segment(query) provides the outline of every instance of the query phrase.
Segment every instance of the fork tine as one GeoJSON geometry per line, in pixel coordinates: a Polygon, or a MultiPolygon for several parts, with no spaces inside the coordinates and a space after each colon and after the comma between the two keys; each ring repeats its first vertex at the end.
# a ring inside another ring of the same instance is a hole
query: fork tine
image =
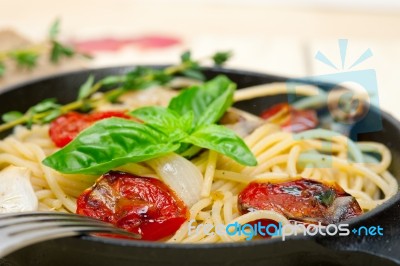
{"type": "Polygon", "coordinates": [[[120,233],[120,230],[116,230],[115,228],[102,228],[94,229],[93,226],[81,225],[76,225],[78,226],[64,227],[45,229],[44,227],[43,230],[32,231],[9,238],[5,241],[0,241],[0,258],[5,256],[21,248],[40,242],[52,239],[74,236],[82,235],[86,233],[94,233],[92,232],[101,233],[120,233]]]}
{"type": "Polygon", "coordinates": [[[115,227],[111,224],[85,216],[64,213],[50,212],[27,212],[25,213],[17,213],[0,215],[0,258],[18,249],[41,241],[63,237],[81,235],[91,233],[109,233],[129,236],[133,238],[140,238],[140,236],[115,227]]]}
{"type": "Polygon", "coordinates": [[[8,226],[12,226],[18,224],[33,222],[38,222],[59,221],[87,221],[98,224],[104,224],[105,222],[88,217],[84,216],[72,215],[55,216],[51,215],[40,215],[36,216],[20,216],[14,217],[10,216],[4,219],[0,215],[0,229],[8,226]]]}
{"type": "Polygon", "coordinates": [[[5,228],[4,232],[11,237],[31,231],[40,230],[45,230],[53,228],[65,227],[82,226],[92,226],[93,230],[100,229],[117,229],[111,225],[107,224],[94,224],[90,222],[80,221],[75,221],[72,223],[69,221],[46,221],[44,222],[33,222],[18,224],[5,228]]]}

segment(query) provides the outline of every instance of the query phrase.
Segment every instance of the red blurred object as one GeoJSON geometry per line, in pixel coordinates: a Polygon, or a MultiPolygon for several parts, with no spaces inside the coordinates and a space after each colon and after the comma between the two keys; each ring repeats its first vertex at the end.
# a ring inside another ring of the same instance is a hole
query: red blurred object
{"type": "Polygon", "coordinates": [[[94,186],[84,191],[79,197],[77,201],[77,214],[89,216],[107,222],[111,223],[130,232],[141,235],[142,240],[160,240],[175,233],[188,218],[188,210],[184,203],[161,181],[154,178],[141,177],[122,172],[111,171],[99,178],[94,186]]]}
{"type": "Polygon", "coordinates": [[[83,114],[75,112],[70,112],[66,114],[59,117],[51,122],[49,132],[51,138],[57,147],[63,147],[73,140],[80,132],[91,125],[97,121],[107,118],[113,117],[117,117],[129,119],[129,118],[133,118],[122,112],[114,111],[108,111],[104,112],[97,112],[89,114],[83,114]]]}
{"type": "Polygon", "coordinates": [[[142,36],[144,37],[130,38],[121,39],[111,38],[104,38],[73,42],[74,47],[81,53],[86,53],[90,54],[98,52],[114,52],[119,50],[123,48],[128,45],[133,45],[138,47],[142,49],[158,49],[167,48],[181,43],[180,39],[174,37],[160,36],[142,36]]]}

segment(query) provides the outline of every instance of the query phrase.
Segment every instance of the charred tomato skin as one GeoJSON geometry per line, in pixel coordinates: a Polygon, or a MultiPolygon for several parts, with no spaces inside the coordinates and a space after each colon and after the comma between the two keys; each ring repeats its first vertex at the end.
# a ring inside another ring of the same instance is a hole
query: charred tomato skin
{"type": "Polygon", "coordinates": [[[77,204],[77,214],[89,216],[115,225],[128,231],[141,235],[142,240],[156,241],[169,236],[176,232],[180,227],[188,218],[188,210],[184,203],[176,196],[174,192],[161,181],[154,178],[136,176],[128,173],[116,171],[111,171],[99,178],[94,186],[86,190],[78,197],[77,204]]]}
{"type": "Polygon", "coordinates": [[[96,112],[88,114],[83,114],[76,112],[70,112],[59,117],[51,122],[49,130],[49,135],[52,140],[57,147],[61,148],[65,146],[70,142],[82,131],[97,121],[108,118],[113,117],[118,117],[128,119],[132,118],[123,112],[117,111],[106,111],[104,112],[96,112]]]}
{"type": "Polygon", "coordinates": [[[287,103],[281,103],[274,105],[269,108],[265,110],[261,113],[260,117],[266,120],[280,113],[288,113],[288,119],[280,125],[283,130],[289,132],[300,132],[311,129],[316,128],[319,122],[317,114],[315,110],[300,110],[293,107],[287,103]]]}
{"type": "Polygon", "coordinates": [[[242,214],[255,210],[271,210],[282,214],[290,220],[295,220],[307,223],[320,223],[324,225],[341,222],[362,214],[362,210],[355,198],[348,194],[339,186],[335,183],[323,183],[313,180],[302,178],[282,183],[262,183],[252,182],[238,195],[238,203],[239,209],[242,214]]]}

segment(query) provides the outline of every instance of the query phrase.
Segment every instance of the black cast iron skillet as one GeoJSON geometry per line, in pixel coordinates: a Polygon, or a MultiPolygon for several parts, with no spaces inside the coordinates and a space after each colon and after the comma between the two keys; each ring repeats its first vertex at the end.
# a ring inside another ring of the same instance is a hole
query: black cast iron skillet
{"type": "MultiPolygon", "coordinates": [[[[295,237],[285,241],[280,239],[264,240],[236,243],[195,245],[191,244],[170,244],[97,238],[88,236],[84,237],[67,238],[44,242],[24,248],[0,260],[2,266],[25,265],[94,265],[98,266],[119,265],[202,265],[325,265],[393,265],[400,264],[400,193],[398,193],[392,199],[370,212],[350,221],[350,229],[359,226],[379,225],[384,228],[384,236],[356,236],[351,234],[347,237],[295,237]]],[[[117,67],[76,72],[49,77],[6,89],[0,95],[0,114],[12,110],[25,111],[32,105],[46,98],[54,97],[65,103],[75,100],[77,89],[87,78],[89,74],[94,73],[97,79],[110,75],[125,73],[133,67],[117,67]]],[[[360,134],[353,130],[351,134],[361,140],[371,140],[383,143],[391,149],[393,158],[390,170],[398,179],[400,175],[400,143],[398,139],[400,132],[400,122],[385,112],[372,108],[368,113],[370,120],[357,123],[363,128],[368,127],[368,121],[378,121],[381,115],[383,127],[381,131],[360,134]]],[[[250,72],[211,68],[205,70],[206,77],[210,78],[218,74],[224,74],[237,83],[239,88],[277,81],[286,81],[288,78],[250,72]]],[[[238,103],[236,107],[258,114],[272,104],[288,100],[287,96],[282,95],[271,97],[254,99],[238,103]]],[[[322,89],[329,90],[332,85],[320,83],[322,89]]]]}

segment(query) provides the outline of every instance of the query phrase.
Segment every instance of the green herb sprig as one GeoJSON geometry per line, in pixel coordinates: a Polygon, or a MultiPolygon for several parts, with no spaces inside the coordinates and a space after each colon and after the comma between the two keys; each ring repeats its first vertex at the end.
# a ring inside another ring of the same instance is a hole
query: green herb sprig
{"type": "Polygon", "coordinates": [[[182,145],[188,144],[216,151],[227,156],[244,165],[253,166],[257,164],[255,157],[240,137],[226,127],[215,124],[232,104],[236,85],[225,76],[221,75],[201,85],[193,86],[183,91],[170,102],[168,108],[160,107],[145,107],[134,110],[130,114],[144,122],[143,124],[130,120],[118,118],[111,118],[102,120],[83,131],[70,143],[62,149],[46,158],[42,163],[62,173],[101,174],[129,162],[139,162],[162,156],[171,152],[177,152],[182,145]]]}
{"type": "MultiPolygon", "coordinates": [[[[149,88],[154,85],[162,85],[167,83],[172,80],[174,76],[178,74],[194,78],[193,73],[201,73],[196,75],[199,80],[204,78],[200,70],[200,60],[193,60],[190,52],[185,52],[181,57],[181,63],[161,69],[156,69],[148,67],[138,67],[124,75],[108,76],[96,82],[93,75],[90,75],[88,79],[83,83],[79,89],[77,100],[65,105],[58,104],[54,101],[50,109],[32,107],[25,113],[13,111],[3,114],[2,119],[5,123],[0,125],[0,132],[10,129],[18,125],[25,124],[29,126],[33,124],[42,124],[47,123],[61,115],[70,111],[80,109],[87,111],[93,108],[103,101],[100,99],[91,98],[92,95],[100,90],[100,89],[114,87],[113,89],[109,89],[104,93],[105,99],[111,102],[117,101],[120,96],[129,91],[149,88]],[[31,110],[37,110],[34,112],[31,110]]],[[[57,27],[55,25],[50,32],[56,32],[57,27]]],[[[212,59],[216,54],[225,52],[219,52],[209,57],[212,59]]],[[[42,106],[43,102],[36,104],[42,106]]]]}
{"type": "Polygon", "coordinates": [[[55,64],[59,62],[62,58],[67,57],[71,57],[77,55],[89,56],[85,54],[81,54],[76,51],[71,47],[64,44],[58,40],[58,36],[60,31],[60,20],[57,19],[51,26],[49,32],[48,40],[44,42],[39,44],[31,45],[22,49],[16,49],[8,51],[0,52],[0,78],[6,74],[6,61],[13,61],[16,65],[22,69],[32,69],[37,66],[38,60],[47,50],[50,43],[50,55],[49,59],[51,63],[55,64]]]}

